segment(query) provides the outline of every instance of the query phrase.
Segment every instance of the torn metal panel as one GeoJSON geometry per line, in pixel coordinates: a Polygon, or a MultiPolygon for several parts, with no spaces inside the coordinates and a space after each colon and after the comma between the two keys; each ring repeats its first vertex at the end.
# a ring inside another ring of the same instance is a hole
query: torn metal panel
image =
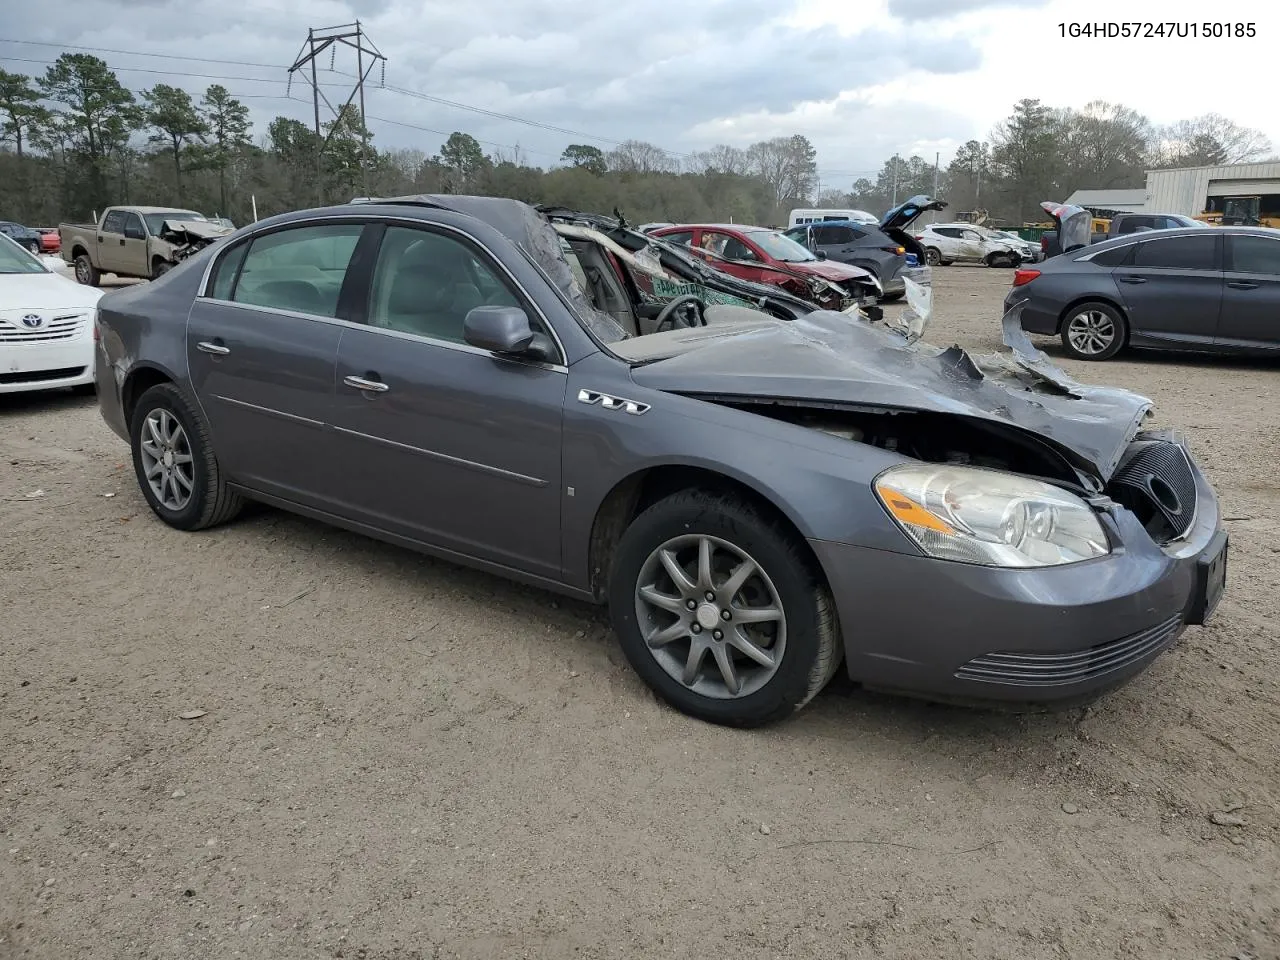
{"type": "Polygon", "coordinates": [[[1125,390],[1078,384],[1027,344],[1018,344],[1010,354],[972,355],[957,346],[945,350],[923,342],[909,343],[899,334],[868,323],[849,323],[846,314],[818,311],[790,323],[737,324],[732,336],[715,336],[715,325],[686,337],[662,334],[617,344],[615,351],[631,360],[636,352],[651,354],[633,372],[634,380],[652,388],[694,395],[736,396],[825,403],[888,410],[915,410],[958,415],[1002,424],[1043,439],[1102,482],[1109,478],[1151,406],[1151,400],[1125,390]]]}

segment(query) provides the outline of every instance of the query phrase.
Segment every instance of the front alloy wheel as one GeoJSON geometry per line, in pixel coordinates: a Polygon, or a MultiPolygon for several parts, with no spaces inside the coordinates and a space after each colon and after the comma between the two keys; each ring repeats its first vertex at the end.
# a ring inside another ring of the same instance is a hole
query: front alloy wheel
{"type": "Polygon", "coordinates": [[[744,697],[756,692],[772,678],[786,652],[786,617],[776,587],[758,562],[745,551],[721,539],[706,535],[683,535],[668,540],[651,552],[641,569],[635,592],[636,616],[649,651],[666,674],[694,693],[717,699],[744,697]]]}
{"type": "Polygon", "coordinates": [[[808,703],[832,677],[843,657],[833,605],[821,571],[802,539],[779,517],[733,493],[686,489],[656,502],[634,519],[619,541],[611,566],[608,594],[611,619],[628,662],[659,697],[686,714],[711,722],[743,727],[759,726],[783,718],[808,703]]]}

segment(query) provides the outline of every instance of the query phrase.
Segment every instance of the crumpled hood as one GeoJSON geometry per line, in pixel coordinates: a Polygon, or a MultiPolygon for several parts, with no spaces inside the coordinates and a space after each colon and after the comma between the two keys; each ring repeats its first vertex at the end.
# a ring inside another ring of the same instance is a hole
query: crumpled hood
{"type": "Polygon", "coordinates": [[[186,235],[186,242],[219,238],[233,233],[235,229],[216,223],[184,219],[165,219],[164,224],[165,231],[181,236],[186,235]]]}
{"type": "Polygon", "coordinates": [[[832,261],[819,260],[788,263],[784,265],[796,272],[816,275],[833,282],[838,283],[853,280],[864,280],[870,276],[869,272],[865,269],[832,261]]]}
{"type": "Polygon", "coordinates": [[[1151,400],[1122,389],[1079,385],[1030,343],[1018,324],[1018,305],[1004,317],[1005,341],[1012,351],[975,357],[957,346],[945,350],[922,342],[908,345],[900,335],[863,321],[851,323],[848,315],[821,310],[791,322],[763,322],[733,336],[707,337],[705,327],[698,346],[676,356],[634,368],[633,379],[646,387],[689,395],[809,401],[862,408],[923,411],[957,415],[1009,426],[1049,443],[1069,460],[1106,483],[1151,406],[1151,400]]]}

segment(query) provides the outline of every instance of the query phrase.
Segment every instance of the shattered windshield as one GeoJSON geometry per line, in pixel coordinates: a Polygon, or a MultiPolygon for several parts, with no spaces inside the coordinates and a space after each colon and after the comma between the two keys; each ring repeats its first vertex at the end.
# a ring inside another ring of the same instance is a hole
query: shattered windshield
{"type": "Polygon", "coordinates": [[[746,235],[771,257],[779,262],[809,262],[818,259],[808,249],[796,241],[780,233],[768,231],[752,231],[746,235]]]}

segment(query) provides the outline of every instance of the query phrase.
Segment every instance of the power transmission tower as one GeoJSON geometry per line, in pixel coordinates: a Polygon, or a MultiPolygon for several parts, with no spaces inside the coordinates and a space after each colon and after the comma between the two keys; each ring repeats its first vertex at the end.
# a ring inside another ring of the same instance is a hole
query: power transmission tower
{"type": "Polygon", "coordinates": [[[359,99],[360,131],[362,140],[360,159],[362,192],[368,195],[368,135],[365,108],[365,84],[376,66],[381,66],[381,85],[385,86],[386,57],[376,48],[358,20],[353,24],[309,29],[307,38],[289,72],[291,85],[295,73],[309,83],[313,92],[314,132],[317,139],[317,193],[319,201],[323,206],[323,156],[330,140],[340,125],[343,115],[358,95],[359,99]],[[329,70],[333,72],[337,49],[340,44],[355,50],[357,68],[354,86],[342,107],[336,109],[320,88],[317,79],[317,57],[328,49],[331,55],[329,70]],[[331,112],[334,120],[327,135],[321,137],[320,105],[322,100],[331,112]],[[303,69],[310,66],[309,74],[303,69]]]}

